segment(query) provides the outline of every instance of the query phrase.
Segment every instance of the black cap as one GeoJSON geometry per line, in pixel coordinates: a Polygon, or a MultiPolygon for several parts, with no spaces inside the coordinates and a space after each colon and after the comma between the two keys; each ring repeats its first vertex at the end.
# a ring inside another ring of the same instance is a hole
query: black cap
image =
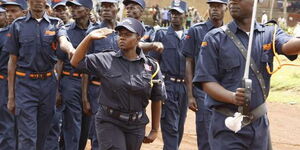
{"type": "Polygon", "coordinates": [[[136,33],[140,36],[142,37],[144,35],[145,31],[145,29],[143,25],[140,21],[133,18],[124,18],[126,19],[122,19],[124,20],[118,24],[115,28],[116,31],[120,30],[121,28],[125,28],[130,31],[134,33],[136,33]]]}

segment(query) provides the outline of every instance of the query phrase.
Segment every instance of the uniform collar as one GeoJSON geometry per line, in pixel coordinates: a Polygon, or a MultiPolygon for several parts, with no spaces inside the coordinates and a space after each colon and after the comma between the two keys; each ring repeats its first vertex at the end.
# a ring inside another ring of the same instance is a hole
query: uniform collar
{"type": "MultiPolygon", "coordinates": [[[[32,17],[32,15],[30,11],[29,11],[26,16],[25,21],[29,21],[32,17]]],[[[50,21],[49,17],[46,12],[44,12],[43,17],[41,18],[43,18],[48,22],[50,23],[50,21]]]]}
{"type": "MultiPolygon", "coordinates": [[[[78,27],[76,22],[75,21],[71,23],[69,29],[73,29],[77,28],[81,30],[82,30],[82,29],[78,27]]],[[[86,30],[90,28],[90,26],[94,25],[90,22],[89,23],[88,28],[86,30]]]]}
{"type": "MultiPolygon", "coordinates": [[[[174,34],[178,37],[175,30],[174,29],[171,25],[168,27],[167,34],[174,34]]],[[[183,33],[184,33],[184,29],[182,28],[183,33]]],[[[184,34],[181,35],[184,37],[184,34]]],[[[180,39],[183,37],[179,37],[180,39]]]]}
{"type": "MultiPolygon", "coordinates": [[[[229,23],[228,26],[233,33],[236,33],[238,30],[242,31],[238,26],[236,22],[234,21],[233,21],[229,23]]],[[[260,31],[260,32],[264,31],[261,25],[255,21],[254,31],[255,30],[256,31],[260,31]]]]}
{"type": "MultiPolygon", "coordinates": [[[[146,61],[146,57],[145,54],[144,54],[142,49],[138,48],[137,47],[136,53],[137,51],[138,57],[135,61],[143,59],[145,61],[146,61]]],[[[125,58],[123,56],[123,52],[124,51],[120,50],[115,54],[115,57],[120,57],[125,58]]]]}
{"type": "Polygon", "coordinates": [[[205,22],[206,26],[208,29],[209,30],[213,29],[214,28],[215,28],[211,20],[209,18],[209,20],[205,22]]]}
{"type": "MultiPolygon", "coordinates": [[[[108,27],[107,22],[103,21],[101,22],[95,23],[94,27],[95,25],[99,25],[100,27],[101,28],[108,27]]],[[[117,20],[116,25],[119,23],[117,20]]]]}

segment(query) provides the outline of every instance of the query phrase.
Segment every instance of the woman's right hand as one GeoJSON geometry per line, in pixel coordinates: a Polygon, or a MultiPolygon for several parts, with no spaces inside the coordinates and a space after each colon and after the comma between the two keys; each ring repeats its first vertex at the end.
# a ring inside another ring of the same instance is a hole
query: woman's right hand
{"type": "Polygon", "coordinates": [[[15,99],[13,98],[9,98],[7,103],[7,107],[10,113],[11,112],[13,114],[15,114],[15,99]]]}
{"type": "Polygon", "coordinates": [[[100,28],[102,29],[98,29],[93,31],[89,34],[89,37],[93,40],[97,40],[105,38],[110,34],[111,34],[115,31],[114,30],[107,28],[100,28]]]}

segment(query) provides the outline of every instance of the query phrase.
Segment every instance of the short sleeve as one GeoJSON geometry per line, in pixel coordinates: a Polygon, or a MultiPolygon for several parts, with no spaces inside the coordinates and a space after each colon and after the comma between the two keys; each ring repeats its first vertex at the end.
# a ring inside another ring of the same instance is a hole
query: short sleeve
{"type": "Polygon", "coordinates": [[[57,41],[59,37],[64,36],[68,38],[68,36],[66,28],[64,25],[64,23],[60,20],[59,20],[56,26],[58,30],[57,33],[57,41]]]}
{"type": "Polygon", "coordinates": [[[7,33],[8,38],[5,44],[4,45],[3,51],[4,51],[10,54],[14,55],[19,56],[19,48],[20,48],[18,32],[17,31],[17,27],[16,27],[17,25],[15,21],[11,26],[8,35],[7,33]]]}
{"type": "Polygon", "coordinates": [[[152,88],[151,95],[150,99],[153,101],[165,100],[167,97],[165,85],[164,83],[162,74],[159,68],[158,68],[159,70],[157,74],[153,79],[153,80],[158,81],[162,81],[158,83],[154,83],[152,88]]]}
{"type": "Polygon", "coordinates": [[[95,54],[88,54],[90,55],[86,55],[86,56],[78,65],[76,69],[80,71],[81,72],[89,74],[97,75],[101,74],[102,67],[99,57],[95,54]]]}
{"type": "Polygon", "coordinates": [[[218,44],[214,44],[218,42],[211,36],[212,35],[207,34],[204,39],[205,40],[203,41],[208,43],[206,45],[202,45],[201,50],[199,55],[199,59],[197,61],[195,69],[195,75],[193,79],[193,84],[199,88],[202,89],[200,85],[201,85],[202,82],[217,82],[217,76],[219,72],[218,65],[218,47],[215,46],[218,44]]]}
{"type": "Polygon", "coordinates": [[[183,44],[182,54],[187,57],[189,57],[193,58],[195,54],[195,48],[196,50],[195,46],[196,44],[194,32],[194,28],[192,26],[188,31],[188,32],[184,39],[183,44]]]}
{"type": "MultiPolygon", "coordinates": [[[[275,43],[277,53],[282,54],[283,54],[282,50],[282,46],[286,43],[291,39],[292,39],[292,36],[291,36],[286,33],[280,28],[279,27],[276,33],[276,45],[275,43]]],[[[286,56],[287,58],[291,60],[295,60],[297,57],[297,55],[293,55],[291,56],[286,56]]]]}

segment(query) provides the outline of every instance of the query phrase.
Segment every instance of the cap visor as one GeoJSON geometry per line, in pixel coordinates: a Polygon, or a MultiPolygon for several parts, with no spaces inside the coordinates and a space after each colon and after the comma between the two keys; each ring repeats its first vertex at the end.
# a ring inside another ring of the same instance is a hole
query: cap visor
{"type": "Polygon", "coordinates": [[[125,25],[119,25],[115,27],[116,32],[117,31],[123,28],[124,28],[130,31],[130,32],[137,33],[134,29],[129,26],[125,25]]]}
{"type": "Polygon", "coordinates": [[[56,4],[52,7],[54,9],[59,6],[66,6],[65,2],[61,2],[56,4]]]}
{"type": "Polygon", "coordinates": [[[140,6],[144,9],[144,7],[142,6],[143,5],[135,1],[128,0],[124,0],[123,3],[125,6],[129,5],[130,3],[134,3],[139,5],[140,6]]]}
{"type": "Polygon", "coordinates": [[[173,9],[174,12],[174,10],[180,13],[184,13],[185,11],[178,7],[174,7],[170,9],[169,11],[170,13],[173,9]]]}
{"type": "Polygon", "coordinates": [[[119,3],[115,0],[100,0],[100,3],[106,2],[107,3],[119,3]]]}
{"type": "Polygon", "coordinates": [[[6,2],[0,6],[4,7],[10,5],[14,5],[22,7],[21,5],[15,2],[6,2]]]}
{"type": "Polygon", "coordinates": [[[67,1],[66,4],[66,6],[77,5],[78,6],[82,6],[82,4],[81,4],[76,1],[67,1]]]}
{"type": "Polygon", "coordinates": [[[228,4],[226,2],[218,0],[214,0],[216,1],[211,1],[207,2],[207,4],[212,3],[217,3],[228,4]]]}

